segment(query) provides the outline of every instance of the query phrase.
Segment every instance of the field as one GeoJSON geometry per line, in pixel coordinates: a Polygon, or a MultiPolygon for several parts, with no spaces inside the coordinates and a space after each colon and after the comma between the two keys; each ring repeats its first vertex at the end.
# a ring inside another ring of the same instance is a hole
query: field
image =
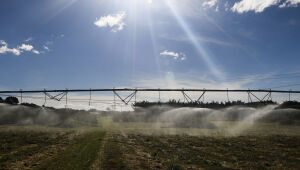
{"type": "Polygon", "coordinates": [[[105,132],[98,129],[75,129],[77,130],[37,127],[26,127],[2,126],[0,134],[1,149],[0,150],[0,169],[55,169],[59,168],[66,169],[85,169],[90,167],[95,160],[98,154],[102,139],[105,134],[105,132]]]}
{"type": "MultiPolygon", "coordinates": [[[[170,169],[175,168],[179,169],[261,169],[269,168],[270,169],[297,169],[299,166],[299,158],[300,154],[298,145],[300,138],[298,137],[277,136],[259,137],[248,137],[250,136],[224,138],[206,137],[178,136],[159,136],[137,135],[130,135],[126,136],[118,135],[109,135],[109,141],[108,149],[113,146],[119,150],[107,150],[107,155],[111,155],[113,157],[106,157],[104,162],[110,163],[110,160],[114,160],[114,155],[122,152],[122,157],[117,159],[121,161],[119,167],[126,167],[129,169],[139,168],[137,169],[170,169]]],[[[105,165],[109,168],[109,164],[105,165]]]]}
{"type": "MultiPolygon", "coordinates": [[[[171,128],[161,126],[156,129],[157,125],[152,123],[122,122],[117,123],[112,121],[111,117],[98,117],[98,127],[64,128],[60,128],[37,126],[9,126],[5,125],[0,127],[0,140],[1,144],[0,155],[0,169],[297,169],[300,165],[300,126],[286,126],[269,123],[259,123],[254,127],[245,129],[242,134],[229,134],[225,131],[221,129],[171,128]]],[[[231,126],[237,122],[213,122],[221,127],[231,126]]]]}

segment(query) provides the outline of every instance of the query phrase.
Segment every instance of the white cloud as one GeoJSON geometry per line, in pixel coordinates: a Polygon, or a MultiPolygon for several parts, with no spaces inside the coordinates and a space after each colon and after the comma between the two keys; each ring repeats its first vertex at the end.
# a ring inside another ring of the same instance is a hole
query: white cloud
{"type": "Polygon", "coordinates": [[[217,4],[218,0],[209,0],[204,2],[203,1],[202,6],[207,7],[213,7],[217,4]]]}
{"type": "MultiPolygon", "coordinates": [[[[212,8],[216,12],[224,10],[225,11],[230,11],[240,13],[244,13],[248,12],[253,11],[257,13],[263,12],[264,10],[273,5],[276,7],[295,7],[299,6],[300,2],[300,0],[172,0],[172,1],[171,5],[175,7],[178,12],[179,13],[183,16],[190,17],[207,17],[203,10],[204,9],[212,8]]],[[[164,9],[160,7],[159,11],[164,11],[164,9]]]]}
{"type": "Polygon", "coordinates": [[[94,22],[95,25],[101,28],[102,27],[109,27],[113,29],[110,31],[116,32],[124,29],[125,24],[124,20],[126,16],[126,12],[125,11],[121,11],[121,12],[115,14],[104,16],[94,22]]]}
{"type": "Polygon", "coordinates": [[[32,45],[28,44],[22,44],[16,48],[9,48],[7,43],[3,40],[0,40],[0,45],[3,45],[1,46],[0,47],[0,54],[12,53],[13,54],[17,56],[21,55],[24,51],[30,52],[31,50],[31,52],[36,54],[40,54],[40,52],[38,50],[34,49],[34,47],[32,45]]]}
{"type": "Polygon", "coordinates": [[[10,53],[14,53],[12,54],[19,56],[21,53],[21,51],[15,48],[8,48],[5,44],[5,46],[0,47],[0,54],[10,53]]]}
{"type": "Polygon", "coordinates": [[[171,51],[166,50],[162,52],[161,51],[160,55],[171,56],[175,57],[173,58],[176,59],[179,57],[179,54],[171,51]]]}
{"type": "Polygon", "coordinates": [[[2,45],[0,48],[0,54],[10,53],[14,53],[13,54],[18,56],[22,53],[21,52],[19,49],[15,48],[8,48],[7,44],[8,45],[4,40],[0,40],[0,44],[2,45]]]}
{"type": "Polygon", "coordinates": [[[286,0],[284,3],[279,6],[280,8],[289,7],[297,7],[300,2],[300,0],[286,0]]]}
{"type": "Polygon", "coordinates": [[[178,53],[171,51],[166,50],[160,53],[161,56],[169,56],[173,57],[174,60],[180,59],[181,60],[186,60],[187,58],[185,54],[181,52],[179,53],[178,53]]]}
{"type": "Polygon", "coordinates": [[[263,12],[265,9],[271,6],[279,4],[282,1],[280,0],[242,0],[240,1],[235,3],[231,9],[234,12],[242,13],[246,12],[253,11],[257,13],[263,12]]]}
{"type": "Polygon", "coordinates": [[[26,44],[22,44],[22,45],[18,47],[18,49],[26,51],[30,51],[33,50],[34,47],[32,45],[26,44]]]}
{"type": "Polygon", "coordinates": [[[23,44],[17,48],[24,51],[30,51],[35,54],[40,54],[40,52],[38,50],[34,49],[34,47],[32,45],[28,44],[23,44]]]}
{"type": "Polygon", "coordinates": [[[0,40],[0,44],[5,46],[6,45],[8,44],[3,40],[0,40]]]}

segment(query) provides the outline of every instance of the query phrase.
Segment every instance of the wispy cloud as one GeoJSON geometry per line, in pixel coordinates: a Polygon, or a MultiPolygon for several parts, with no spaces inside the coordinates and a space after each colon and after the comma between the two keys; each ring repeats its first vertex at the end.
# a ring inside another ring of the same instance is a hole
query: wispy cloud
{"type": "MultiPolygon", "coordinates": [[[[255,80],[239,80],[227,82],[221,82],[213,80],[208,77],[198,73],[195,75],[190,75],[178,73],[170,72],[165,72],[163,76],[159,78],[158,76],[143,76],[143,78],[135,80],[132,82],[135,86],[145,88],[158,88],[183,89],[181,88],[190,89],[247,89],[249,84],[255,82],[255,80]]],[[[223,101],[227,99],[226,93],[221,93],[209,92],[211,93],[206,93],[205,97],[205,101],[223,101]]],[[[160,95],[161,100],[178,99],[183,100],[183,95],[179,92],[161,92],[160,95]]],[[[158,93],[153,93],[141,92],[137,95],[139,100],[157,101],[159,96],[158,97],[158,93]]],[[[232,100],[247,100],[247,94],[239,93],[230,93],[228,97],[232,100]]],[[[192,99],[196,100],[202,94],[199,92],[192,93],[186,92],[192,99]]]]}
{"type": "Polygon", "coordinates": [[[50,48],[55,44],[55,42],[60,40],[64,38],[66,35],[62,33],[58,34],[51,34],[51,35],[50,39],[44,42],[44,45],[42,45],[43,50],[39,52],[42,53],[43,53],[51,51],[51,49],[52,49],[54,48],[50,48]]]}
{"type": "Polygon", "coordinates": [[[181,59],[179,60],[183,60],[182,61],[187,59],[186,55],[185,54],[181,52],[179,53],[171,51],[166,50],[160,53],[161,56],[168,56],[173,57],[174,60],[181,59]]]}
{"type": "Polygon", "coordinates": [[[180,53],[181,57],[180,60],[182,60],[182,61],[187,59],[186,55],[184,53],[180,53]]]}
{"type": "MultiPolygon", "coordinates": [[[[183,89],[181,88],[190,89],[247,89],[249,88],[254,89],[258,89],[260,85],[262,79],[271,78],[275,74],[267,74],[247,75],[243,78],[224,81],[220,81],[212,79],[208,76],[204,74],[195,72],[181,73],[170,72],[166,72],[160,76],[144,76],[132,82],[135,86],[145,88],[174,88],[183,89]]],[[[223,93],[210,92],[205,94],[205,101],[223,101],[228,99],[226,93],[227,92],[223,93]]],[[[183,96],[181,93],[171,92],[161,92],[160,96],[162,100],[177,99],[183,100],[183,96]]],[[[247,93],[229,93],[229,100],[242,100],[247,101],[247,93]]],[[[148,100],[158,100],[158,93],[139,93],[138,96],[140,97],[139,100],[143,99],[148,100]]],[[[272,94],[273,98],[278,101],[282,101],[285,96],[281,94],[272,94]]],[[[202,93],[186,93],[193,99],[197,99],[202,93]]],[[[260,98],[264,97],[265,93],[255,93],[256,96],[260,98]]]]}
{"type": "Polygon", "coordinates": [[[94,23],[97,27],[110,27],[112,32],[115,32],[123,30],[124,26],[126,25],[124,21],[125,17],[126,17],[126,13],[125,11],[121,11],[121,12],[114,14],[109,15],[101,17],[101,18],[96,20],[94,23]]]}
{"type": "Polygon", "coordinates": [[[219,10],[218,1],[220,0],[207,0],[208,1],[204,1],[202,4],[202,5],[205,9],[206,7],[211,8],[215,7],[215,11],[218,12],[219,10]]]}
{"type": "Polygon", "coordinates": [[[279,6],[280,8],[289,7],[296,7],[300,4],[300,0],[287,0],[279,6]]]}
{"type": "Polygon", "coordinates": [[[33,39],[34,38],[30,37],[25,40],[23,41],[25,42],[29,42],[33,40],[33,39]]]}
{"type": "Polygon", "coordinates": [[[46,51],[50,51],[50,48],[48,46],[44,45],[43,47],[46,51]]]}
{"type": "Polygon", "coordinates": [[[39,54],[41,53],[37,50],[33,50],[31,51],[35,54],[39,54]]]}
{"type": "Polygon", "coordinates": [[[209,1],[204,1],[202,4],[202,6],[207,7],[213,7],[217,4],[218,0],[207,0],[209,1]]]}
{"type": "Polygon", "coordinates": [[[230,6],[227,0],[224,5],[225,12],[226,10],[227,12],[230,8],[230,6]]]}

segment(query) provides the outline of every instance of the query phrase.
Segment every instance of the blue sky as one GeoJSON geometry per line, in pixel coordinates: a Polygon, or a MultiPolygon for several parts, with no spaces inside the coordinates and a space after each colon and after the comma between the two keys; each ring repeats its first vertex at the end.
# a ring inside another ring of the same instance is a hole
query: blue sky
{"type": "Polygon", "coordinates": [[[0,0],[0,18],[1,22],[0,33],[0,89],[33,89],[96,88],[129,87],[176,88],[271,88],[280,86],[284,89],[298,89],[300,73],[300,6],[300,0],[238,0],[234,1],[222,0],[113,0],[106,1],[101,0],[0,0]]]}

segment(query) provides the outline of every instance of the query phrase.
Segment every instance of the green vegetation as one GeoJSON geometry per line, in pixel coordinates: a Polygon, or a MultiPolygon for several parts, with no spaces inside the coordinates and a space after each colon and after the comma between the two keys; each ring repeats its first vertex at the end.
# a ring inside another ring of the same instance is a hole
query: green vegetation
{"type": "Polygon", "coordinates": [[[58,153],[57,156],[51,159],[44,161],[41,165],[36,168],[39,169],[89,169],[97,158],[100,148],[102,140],[105,134],[105,132],[97,130],[93,130],[89,132],[86,132],[73,140],[66,148],[66,149],[58,153]]]}
{"type": "Polygon", "coordinates": [[[118,170],[125,169],[130,169],[126,166],[126,162],[124,162],[123,157],[124,157],[126,153],[122,153],[120,147],[121,147],[118,142],[119,142],[118,139],[111,136],[108,136],[109,139],[106,139],[105,143],[103,145],[103,154],[101,160],[101,168],[107,170],[111,170],[120,169],[118,170]]]}
{"type": "Polygon", "coordinates": [[[100,157],[99,152],[102,141],[106,133],[98,128],[78,129],[61,129],[51,128],[51,129],[40,127],[40,129],[35,129],[39,127],[22,128],[16,127],[11,127],[10,130],[1,129],[0,134],[0,140],[1,144],[0,153],[0,169],[28,169],[26,168],[35,169],[89,169],[95,161],[100,157]]]}
{"type": "Polygon", "coordinates": [[[296,101],[287,101],[283,103],[276,109],[282,109],[289,108],[296,109],[300,109],[300,102],[296,101]]]}
{"type": "Polygon", "coordinates": [[[32,128],[22,127],[1,127],[0,136],[0,169],[22,169],[26,167],[34,167],[38,165],[39,160],[52,155],[56,153],[57,148],[63,147],[65,143],[68,143],[68,136],[74,132],[69,130],[51,129],[51,130],[39,127],[32,128]]]}

